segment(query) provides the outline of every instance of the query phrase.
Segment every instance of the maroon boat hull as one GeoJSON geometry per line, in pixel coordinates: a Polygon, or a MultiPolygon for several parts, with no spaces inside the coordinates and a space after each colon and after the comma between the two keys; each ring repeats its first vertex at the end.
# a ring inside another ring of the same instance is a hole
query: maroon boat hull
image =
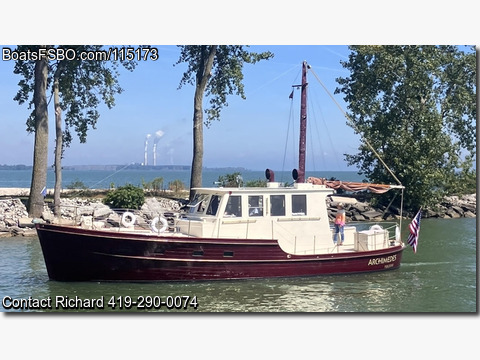
{"type": "Polygon", "coordinates": [[[397,269],[400,265],[404,246],[395,246],[382,250],[362,252],[337,253],[322,255],[291,255],[284,252],[278,245],[277,240],[213,239],[166,236],[154,236],[90,230],[43,224],[37,224],[37,230],[44,257],[49,278],[58,281],[185,281],[308,276],[370,272],[397,269]]]}

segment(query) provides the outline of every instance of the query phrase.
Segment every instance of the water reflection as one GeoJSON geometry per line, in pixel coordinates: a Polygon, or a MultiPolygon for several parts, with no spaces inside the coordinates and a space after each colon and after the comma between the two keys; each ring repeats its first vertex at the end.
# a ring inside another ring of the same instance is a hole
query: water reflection
{"type": "MultiPolygon", "coordinates": [[[[158,296],[162,298],[180,296],[197,297],[198,308],[174,309],[163,308],[146,310],[133,307],[127,311],[182,312],[201,313],[212,312],[290,312],[327,313],[348,312],[476,312],[476,253],[475,218],[449,221],[422,221],[421,237],[417,254],[406,248],[400,269],[372,274],[340,275],[299,278],[183,283],[64,283],[49,280],[38,240],[34,238],[0,238],[0,297],[45,299],[49,297],[62,296],[97,299],[103,297],[106,303],[110,298],[123,297],[158,296]]],[[[103,312],[118,312],[119,308],[112,309],[105,305],[105,309],[94,309],[103,312]]]]}

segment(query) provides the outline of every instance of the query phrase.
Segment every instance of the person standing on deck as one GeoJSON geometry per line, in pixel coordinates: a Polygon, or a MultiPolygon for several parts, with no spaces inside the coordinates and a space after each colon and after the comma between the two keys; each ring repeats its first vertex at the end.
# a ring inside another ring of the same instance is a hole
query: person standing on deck
{"type": "Polygon", "coordinates": [[[340,244],[338,245],[343,245],[344,239],[344,229],[346,218],[345,211],[341,202],[337,206],[337,213],[335,218],[334,227],[334,236],[333,241],[336,246],[337,244],[338,235],[340,232],[340,239],[341,237],[340,244]]]}

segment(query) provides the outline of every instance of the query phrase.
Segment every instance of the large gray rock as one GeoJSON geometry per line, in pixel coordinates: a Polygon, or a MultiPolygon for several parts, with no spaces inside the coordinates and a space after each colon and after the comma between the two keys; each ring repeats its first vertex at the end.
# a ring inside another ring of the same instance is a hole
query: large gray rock
{"type": "Polygon", "coordinates": [[[371,211],[362,212],[362,215],[366,218],[370,220],[381,217],[382,215],[382,213],[374,210],[369,210],[371,211]]]}
{"type": "Polygon", "coordinates": [[[165,205],[165,204],[160,202],[155,198],[146,198],[144,203],[141,208],[142,213],[148,218],[146,219],[153,219],[153,218],[162,214],[166,211],[168,211],[168,209],[165,205]]]}
{"type": "Polygon", "coordinates": [[[95,218],[105,218],[109,216],[109,215],[113,213],[113,209],[112,211],[111,208],[106,205],[102,204],[100,204],[94,207],[93,216],[95,218]]]}
{"type": "Polygon", "coordinates": [[[23,218],[19,218],[18,222],[18,226],[21,228],[32,228],[34,227],[33,220],[32,218],[26,217],[21,217],[23,218]]]}
{"type": "Polygon", "coordinates": [[[53,222],[54,220],[54,216],[52,212],[47,210],[45,210],[42,212],[42,216],[43,220],[47,221],[48,222],[53,222]]]}

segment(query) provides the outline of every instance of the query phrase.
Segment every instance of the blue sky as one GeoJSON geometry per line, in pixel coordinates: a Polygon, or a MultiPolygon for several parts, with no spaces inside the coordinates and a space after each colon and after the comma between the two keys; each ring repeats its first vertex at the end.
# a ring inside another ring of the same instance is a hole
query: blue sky
{"type": "MultiPolygon", "coordinates": [[[[433,6],[428,2],[406,0],[392,8],[377,0],[321,3],[308,0],[301,3],[245,1],[235,5],[234,12],[221,1],[168,3],[149,11],[142,0],[133,7],[111,7],[108,2],[102,3],[87,0],[67,16],[62,16],[63,3],[52,0],[49,8],[33,1],[29,6],[30,11],[17,16],[19,8],[13,3],[4,5],[4,12],[13,14],[0,21],[0,42],[4,44],[74,43],[81,44],[151,44],[159,48],[159,61],[142,61],[133,73],[123,71],[119,79],[125,92],[117,96],[116,106],[112,109],[101,108],[97,129],[89,132],[86,145],[75,140],[65,154],[64,165],[143,163],[145,137],[161,129],[164,133],[157,146],[157,164],[191,164],[192,154],[193,86],[186,86],[177,90],[184,66],[172,67],[178,58],[177,44],[274,44],[251,46],[252,51],[270,50],[276,54],[273,59],[244,67],[246,101],[234,96],[228,98],[229,106],[223,110],[221,120],[205,130],[204,167],[238,166],[258,170],[266,168],[290,170],[294,163],[291,138],[298,137],[298,130],[289,133],[289,148],[285,148],[290,109],[289,95],[292,84],[299,81],[301,62],[306,60],[332,93],[337,85],[334,78],[349,76],[339,63],[348,57],[348,46],[336,44],[478,44],[478,30],[475,20],[464,18],[464,11],[472,5],[465,0],[456,1],[455,6],[433,6]],[[46,23],[52,20],[52,9],[60,12],[55,18],[55,27],[40,31],[35,25],[43,14],[46,23]],[[17,31],[20,17],[23,31],[17,31]],[[322,45],[286,45],[282,44],[326,44],[322,45]]],[[[307,170],[346,170],[343,153],[355,153],[359,140],[336,106],[317,85],[314,77],[310,76],[311,94],[316,100],[308,121],[313,127],[307,142],[307,170]]],[[[12,100],[17,91],[20,77],[12,73],[14,64],[10,61],[0,61],[0,164],[32,164],[33,135],[25,132],[25,121],[29,111],[12,100]]],[[[53,111],[50,105],[50,119],[49,163],[53,164],[53,111]]],[[[345,110],[346,105],[340,95],[334,96],[345,110]]],[[[149,163],[153,160],[150,138],[149,163]]],[[[298,122],[298,107],[294,115],[298,122]]],[[[298,96],[293,100],[298,104],[298,96]]]]}
{"type": "MultiPolygon", "coordinates": [[[[290,170],[295,165],[297,154],[292,140],[298,141],[299,93],[295,95],[292,106],[289,96],[293,85],[298,84],[301,78],[301,64],[305,59],[333,95],[336,85],[335,78],[348,76],[348,72],[340,64],[340,60],[347,60],[349,51],[347,46],[321,45],[306,46],[292,45],[258,46],[250,46],[251,51],[259,52],[268,50],[275,54],[274,58],[252,65],[246,64],[244,68],[244,80],[246,100],[234,95],[228,98],[229,106],[223,110],[220,121],[213,122],[204,132],[204,167],[243,167],[254,170],[262,170],[266,168],[290,170]]],[[[157,164],[172,164],[190,165],[192,157],[193,86],[187,85],[177,90],[185,65],[173,66],[180,54],[177,46],[152,45],[159,50],[159,61],[141,61],[132,73],[122,69],[119,80],[124,92],[116,96],[116,106],[111,110],[100,106],[100,117],[95,130],[90,130],[85,144],[80,144],[76,139],[65,152],[64,165],[91,164],[123,164],[144,162],[144,145],[147,134],[151,134],[148,147],[148,163],[153,165],[153,151],[154,135],[159,129],[164,133],[157,143],[157,164]]],[[[354,152],[358,143],[358,139],[335,104],[322,89],[313,75],[309,74],[311,108],[309,108],[309,122],[311,129],[307,143],[307,168],[314,170],[348,170],[341,154],[354,152]]],[[[19,76],[13,74],[14,61],[1,61],[0,66],[0,144],[4,150],[0,156],[0,164],[32,164],[32,157],[34,136],[25,132],[25,120],[29,112],[26,105],[19,106],[13,99],[18,87],[19,76]]],[[[49,107],[50,126],[49,153],[49,164],[53,163],[54,138],[53,103],[49,107]]],[[[340,95],[334,96],[345,110],[345,105],[340,95]]]]}

